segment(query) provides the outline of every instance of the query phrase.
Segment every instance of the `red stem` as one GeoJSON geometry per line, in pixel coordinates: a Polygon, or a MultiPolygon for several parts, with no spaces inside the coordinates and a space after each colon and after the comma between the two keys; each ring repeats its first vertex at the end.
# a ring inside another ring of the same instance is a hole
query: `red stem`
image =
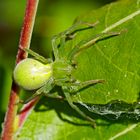
{"type": "Polygon", "coordinates": [[[24,105],[18,115],[19,119],[18,129],[19,127],[20,129],[23,125],[26,119],[34,107],[37,102],[38,102],[40,98],[38,97],[35,98],[31,100],[31,101],[24,105]]]}
{"type": "Polygon", "coordinates": [[[27,53],[21,49],[20,49],[21,47],[25,48],[29,48],[30,44],[31,38],[32,33],[35,19],[37,9],[38,3],[39,0],[27,0],[27,4],[25,16],[23,26],[21,33],[19,45],[19,49],[18,50],[16,62],[18,63],[19,62],[27,57],[27,53]]]}
{"type": "MultiPolygon", "coordinates": [[[[27,57],[27,53],[26,53],[21,49],[19,48],[21,47],[25,48],[29,48],[30,44],[31,37],[34,24],[36,12],[37,11],[38,1],[40,0],[27,0],[27,3],[25,16],[23,26],[21,33],[19,45],[19,47],[16,59],[16,64],[27,57]]],[[[1,140],[13,140],[14,134],[14,124],[17,112],[18,107],[17,104],[19,100],[19,88],[13,81],[12,84],[10,95],[8,107],[8,110],[7,110],[4,123],[3,128],[1,140]]]]}

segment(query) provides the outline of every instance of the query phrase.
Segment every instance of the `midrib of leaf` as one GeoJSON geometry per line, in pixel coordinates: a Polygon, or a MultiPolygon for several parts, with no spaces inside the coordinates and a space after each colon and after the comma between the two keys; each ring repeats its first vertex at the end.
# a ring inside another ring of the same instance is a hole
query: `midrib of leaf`
{"type": "Polygon", "coordinates": [[[128,133],[138,126],[138,124],[134,124],[128,127],[122,131],[118,133],[110,138],[108,139],[110,140],[114,140],[119,137],[128,133]]]}
{"type": "Polygon", "coordinates": [[[119,26],[124,23],[132,19],[136,16],[140,14],[140,10],[138,10],[134,12],[127,16],[123,18],[111,25],[106,28],[102,31],[102,33],[106,33],[111,30],[117,27],[118,26],[119,26]]]}

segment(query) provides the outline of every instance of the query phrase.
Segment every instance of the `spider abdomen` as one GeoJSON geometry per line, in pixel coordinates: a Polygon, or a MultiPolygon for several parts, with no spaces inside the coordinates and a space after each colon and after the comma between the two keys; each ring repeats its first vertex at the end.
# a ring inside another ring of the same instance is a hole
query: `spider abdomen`
{"type": "Polygon", "coordinates": [[[52,75],[52,65],[50,64],[44,64],[34,59],[28,58],[25,59],[19,63],[17,65],[14,70],[13,76],[16,83],[23,88],[27,90],[32,90],[37,89],[44,85],[50,78],[52,75]]]}

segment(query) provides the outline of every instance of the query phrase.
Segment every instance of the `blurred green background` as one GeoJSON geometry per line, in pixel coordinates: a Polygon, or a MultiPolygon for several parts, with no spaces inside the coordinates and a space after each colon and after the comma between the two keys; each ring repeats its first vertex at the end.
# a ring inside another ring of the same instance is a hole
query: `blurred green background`
{"type": "MultiPolygon", "coordinates": [[[[100,7],[115,0],[40,0],[38,9],[37,14],[34,30],[31,44],[31,48],[36,51],[43,55],[48,57],[51,53],[51,37],[56,34],[64,30],[70,26],[73,22],[76,17],[83,14],[100,7]]],[[[1,0],[0,3],[0,95],[0,124],[2,124],[7,107],[10,90],[11,86],[12,76],[12,71],[14,67],[17,50],[19,40],[20,32],[22,25],[25,9],[26,4],[26,0],[1,0]]],[[[1,132],[1,128],[0,126],[0,130],[1,132]]]]}

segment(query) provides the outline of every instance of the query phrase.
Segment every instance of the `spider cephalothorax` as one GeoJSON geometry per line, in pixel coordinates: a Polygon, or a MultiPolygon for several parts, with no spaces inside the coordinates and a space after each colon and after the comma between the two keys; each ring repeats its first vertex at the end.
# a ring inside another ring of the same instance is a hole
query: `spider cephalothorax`
{"type": "Polygon", "coordinates": [[[59,83],[59,81],[63,82],[67,82],[70,81],[73,68],[73,66],[68,63],[69,62],[62,60],[58,60],[60,61],[54,61],[52,64],[52,69],[53,75],[55,79],[53,79],[57,82],[58,81],[59,83]]]}

